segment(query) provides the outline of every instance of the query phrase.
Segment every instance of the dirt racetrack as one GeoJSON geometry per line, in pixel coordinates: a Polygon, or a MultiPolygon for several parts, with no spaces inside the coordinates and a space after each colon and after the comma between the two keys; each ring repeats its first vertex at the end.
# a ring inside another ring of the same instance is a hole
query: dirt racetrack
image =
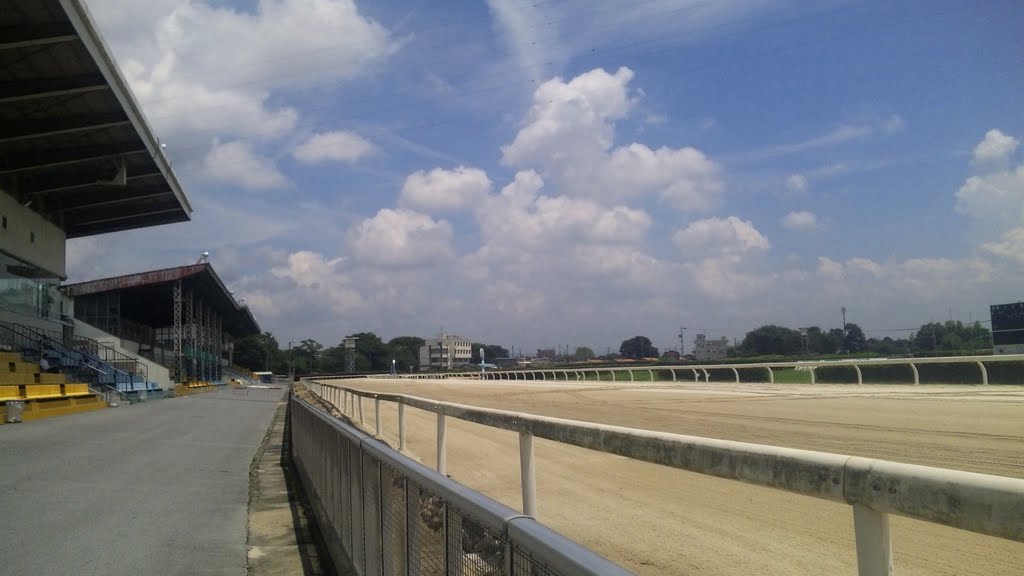
{"type": "MultiPolygon", "coordinates": [[[[708,384],[511,382],[375,380],[338,380],[339,384],[359,389],[398,393],[482,406],[633,427],[839,453],[1024,478],[1024,388],[1005,386],[900,386],[708,384]]],[[[857,574],[851,510],[848,506],[640,462],[538,439],[535,446],[540,520],[638,574],[857,574]]],[[[899,575],[1024,575],[1024,544],[1003,540],[900,517],[891,518],[895,568],[899,575]]],[[[448,419],[448,472],[452,477],[516,509],[521,509],[517,434],[448,419]]],[[[435,461],[436,416],[407,408],[408,453],[432,466],[435,461]]],[[[384,438],[397,447],[397,408],[382,403],[384,438]]],[[[364,400],[365,428],[374,431],[373,402],[364,400]]]]}

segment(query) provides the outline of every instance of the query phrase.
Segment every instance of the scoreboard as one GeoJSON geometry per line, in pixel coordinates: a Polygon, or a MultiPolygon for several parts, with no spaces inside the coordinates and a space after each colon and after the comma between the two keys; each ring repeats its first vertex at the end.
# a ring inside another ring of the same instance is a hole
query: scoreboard
{"type": "Polygon", "coordinates": [[[990,306],[991,324],[993,343],[994,348],[1024,346],[1024,302],[1013,303],[990,306]]]}

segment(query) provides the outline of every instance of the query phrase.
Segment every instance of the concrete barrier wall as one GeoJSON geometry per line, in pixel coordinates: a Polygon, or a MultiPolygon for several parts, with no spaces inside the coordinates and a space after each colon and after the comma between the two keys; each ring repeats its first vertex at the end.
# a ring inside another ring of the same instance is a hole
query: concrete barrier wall
{"type": "Polygon", "coordinates": [[[292,395],[289,414],[292,450],[299,474],[336,567],[351,564],[358,575],[405,574],[412,576],[467,576],[475,574],[583,576],[630,576],[629,572],[520,513],[466,487],[393,450],[386,445],[311,404],[292,395]]]}

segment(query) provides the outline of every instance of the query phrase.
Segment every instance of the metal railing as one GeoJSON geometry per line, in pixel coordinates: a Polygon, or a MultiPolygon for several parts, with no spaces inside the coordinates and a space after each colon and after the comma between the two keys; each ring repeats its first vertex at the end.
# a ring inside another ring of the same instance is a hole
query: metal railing
{"type": "Polygon", "coordinates": [[[120,378],[116,378],[118,384],[122,384],[131,391],[148,388],[148,366],[127,354],[122,353],[107,345],[90,338],[82,336],[74,336],[66,339],[61,332],[49,331],[26,325],[16,324],[19,329],[39,335],[53,342],[58,342],[67,347],[97,359],[111,367],[120,378]]]}
{"type": "Polygon", "coordinates": [[[292,453],[300,477],[311,502],[329,552],[339,568],[350,561],[358,575],[454,576],[587,576],[591,575],[624,576],[631,573],[525,516],[458,483],[389,448],[385,444],[293,395],[290,400],[289,430],[292,453]]]}
{"type": "Polygon", "coordinates": [[[0,321],[0,342],[13,351],[34,362],[41,362],[45,357],[49,363],[56,361],[61,372],[65,373],[73,381],[97,384],[105,376],[111,373],[97,362],[93,363],[81,353],[70,348],[58,341],[53,340],[48,337],[26,329],[17,324],[11,324],[0,321]]]}
{"type": "MultiPolygon", "coordinates": [[[[649,380],[655,380],[655,373],[668,375],[673,382],[683,380],[683,374],[692,374],[694,382],[710,382],[711,371],[731,370],[735,383],[741,382],[740,370],[762,369],[768,383],[775,383],[774,369],[798,369],[809,371],[810,384],[816,383],[816,369],[846,367],[854,369],[857,384],[864,384],[862,367],[891,366],[906,366],[914,384],[921,384],[918,365],[949,364],[974,364],[977,368],[977,383],[984,385],[990,384],[987,365],[1011,362],[1024,362],[1024,354],[1008,354],[1007,355],[912,358],[869,358],[842,360],[800,361],[723,364],[675,364],[632,366],[605,366],[595,367],[573,366],[558,368],[516,369],[490,369],[486,371],[439,373],[398,374],[398,378],[429,379],[446,379],[467,378],[493,380],[542,380],[567,381],[578,380],[635,381],[637,373],[645,373],[649,380]]],[[[343,376],[319,376],[320,379],[335,379],[343,376]]],[[[360,377],[348,375],[344,377],[360,377]]]]}
{"type": "Polygon", "coordinates": [[[635,429],[442,402],[407,395],[375,393],[312,381],[305,382],[312,392],[363,423],[363,397],[375,400],[377,437],[382,432],[381,401],[398,403],[399,450],[404,449],[406,436],[405,405],[437,414],[437,472],[446,473],[447,416],[519,433],[523,513],[536,517],[537,506],[533,440],[537,437],[684,470],[749,483],[850,505],[853,513],[859,575],[893,574],[889,514],[899,515],[1024,543],[1024,480],[836,454],[635,429]]]}

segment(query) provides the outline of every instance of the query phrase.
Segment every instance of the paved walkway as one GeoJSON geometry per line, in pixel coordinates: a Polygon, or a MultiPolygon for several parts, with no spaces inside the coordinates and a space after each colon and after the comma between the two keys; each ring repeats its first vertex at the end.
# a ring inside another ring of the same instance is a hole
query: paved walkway
{"type": "Polygon", "coordinates": [[[225,389],[217,392],[0,427],[0,573],[14,575],[246,574],[246,528],[250,465],[284,392],[270,389],[240,391],[225,389]]]}

